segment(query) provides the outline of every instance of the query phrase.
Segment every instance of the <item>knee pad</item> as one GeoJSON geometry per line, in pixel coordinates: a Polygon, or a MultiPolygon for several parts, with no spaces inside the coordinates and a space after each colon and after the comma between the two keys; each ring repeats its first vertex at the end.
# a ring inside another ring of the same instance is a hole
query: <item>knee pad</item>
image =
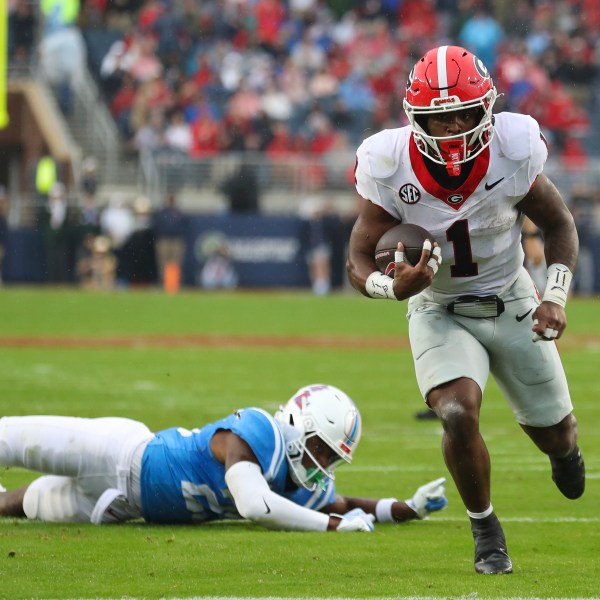
{"type": "Polygon", "coordinates": [[[23,498],[23,509],[26,515],[30,519],[52,522],[88,522],[91,509],[87,512],[85,498],[80,498],[76,491],[74,482],[70,477],[50,476],[44,476],[37,479],[30,484],[23,498]]]}

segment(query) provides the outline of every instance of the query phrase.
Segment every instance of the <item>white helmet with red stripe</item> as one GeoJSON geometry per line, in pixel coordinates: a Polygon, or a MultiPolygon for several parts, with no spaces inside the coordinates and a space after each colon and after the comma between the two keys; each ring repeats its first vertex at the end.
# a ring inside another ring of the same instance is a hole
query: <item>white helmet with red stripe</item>
{"type": "Polygon", "coordinates": [[[357,407],[349,396],[334,386],[323,384],[314,384],[302,388],[284,405],[274,415],[282,430],[286,444],[286,451],[292,479],[298,485],[313,491],[318,485],[324,489],[326,478],[334,479],[333,471],[342,463],[350,463],[361,434],[361,418],[357,407]],[[307,441],[315,436],[327,444],[331,451],[331,461],[326,465],[321,465],[306,447],[307,441]],[[306,453],[314,465],[308,468],[303,465],[303,458],[306,453]]]}
{"type": "Polygon", "coordinates": [[[419,150],[434,162],[448,166],[450,163],[461,164],[471,160],[481,153],[490,143],[494,132],[493,127],[492,111],[497,95],[491,76],[482,61],[464,48],[456,46],[441,46],[427,52],[415,65],[409,75],[404,103],[404,108],[410,122],[414,139],[419,150]],[[432,114],[470,109],[480,109],[481,117],[476,126],[471,130],[452,137],[435,137],[430,135],[426,128],[426,118],[432,114]]]}

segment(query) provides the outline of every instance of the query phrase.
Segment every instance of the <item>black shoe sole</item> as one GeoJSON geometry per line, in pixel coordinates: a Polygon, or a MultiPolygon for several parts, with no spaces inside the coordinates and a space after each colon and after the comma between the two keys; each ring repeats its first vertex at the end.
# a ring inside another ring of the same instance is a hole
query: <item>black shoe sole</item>
{"type": "Polygon", "coordinates": [[[491,575],[511,574],[513,572],[512,563],[507,554],[490,556],[484,561],[479,562],[474,565],[475,570],[478,574],[491,575]]]}

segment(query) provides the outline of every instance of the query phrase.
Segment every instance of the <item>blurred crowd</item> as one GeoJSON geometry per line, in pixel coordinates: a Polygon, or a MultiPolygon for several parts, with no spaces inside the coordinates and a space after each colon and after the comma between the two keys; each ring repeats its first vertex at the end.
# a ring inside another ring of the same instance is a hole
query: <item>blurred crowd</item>
{"type": "Polygon", "coordinates": [[[106,205],[98,205],[94,189],[87,189],[82,203],[74,202],[63,183],[57,180],[45,191],[38,188],[39,206],[36,218],[36,228],[41,235],[44,253],[44,275],[47,282],[57,284],[77,284],[86,289],[104,290],[125,289],[131,286],[152,286],[168,284],[168,291],[175,291],[179,288],[185,249],[186,218],[176,205],[174,196],[168,197],[163,208],[153,210],[148,199],[143,196],[131,199],[115,193],[106,205]],[[165,273],[170,280],[165,283],[165,273]]]}
{"type": "MultiPolygon", "coordinates": [[[[149,151],[175,156],[208,157],[227,152],[264,152],[273,165],[289,163],[290,156],[300,152],[319,156],[323,163],[339,151],[353,152],[365,136],[380,129],[407,124],[401,103],[409,69],[426,50],[442,43],[459,43],[477,54],[492,71],[500,93],[497,109],[529,113],[539,121],[556,157],[565,165],[582,166],[589,151],[600,153],[600,140],[593,148],[592,123],[600,123],[600,2],[594,0],[121,0],[9,0],[9,64],[27,64],[35,57],[42,63],[65,114],[70,110],[70,88],[82,61],[86,60],[131,153],[149,151]]],[[[142,199],[128,205],[116,195],[106,207],[96,207],[95,192],[86,188],[86,168],[91,174],[95,167],[83,164],[83,199],[65,208],[55,199],[65,195],[64,185],[46,189],[37,223],[45,237],[49,281],[74,280],[100,288],[146,282],[178,286],[179,272],[165,265],[181,262],[181,243],[156,242],[161,235],[160,215],[142,199]]],[[[583,294],[593,290],[594,258],[586,249],[586,238],[598,237],[599,191],[574,187],[567,198],[581,230],[582,257],[576,289],[583,294]]],[[[326,215],[307,201],[303,217],[311,221],[311,252],[308,258],[315,293],[329,292],[326,215]]],[[[220,188],[232,210],[259,212],[259,193],[252,174],[236,174],[220,188]]],[[[534,230],[525,234],[532,268],[536,258],[534,230]]],[[[175,200],[166,197],[162,217],[175,219],[175,200]]],[[[223,272],[218,260],[211,274],[223,272]]],[[[226,258],[226,250],[220,249],[219,260],[226,258]]]]}
{"type": "MultiPolygon", "coordinates": [[[[37,158],[34,168],[29,175],[36,199],[36,211],[33,228],[39,235],[42,246],[43,281],[54,284],[76,284],[85,289],[106,291],[134,287],[159,287],[170,293],[176,293],[182,285],[187,246],[189,215],[179,208],[176,193],[168,191],[161,206],[153,207],[148,198],[142,195],[132,197],[119,192],[112,193],[107,202],[98,200],[98,164],[93,156],[86,157],[81,164],[81,183],[79,193],[70,192],[61,180],[60,168],[48,153],[37,158]]],[[[231,259],[227,240],[212,238],[199,251],[200,272],[194,274],[194,282],[206,289],[224,289],[237,287],[238,278],[231,259]]],[[[7,191],[0,186],[0,285],[2,281],[3,252],[9,229],[5,216],[8,203],[7,191]]],[[[228,198],[227,213],[256,213],[260,207],[236,204],[236,196],[228,198]]]]}
{"type": "MultiPolygon", "coordinates": [[[[600,4],[593,0],[122,0],[45,0],[40,3],[45,21],[71,28],[76,24],[85,41],[88,62],[98,80],[113,115],[132,151],[151,150],[206,157],[220,152],[250,150],[266,152],[276,158],[300,151],[317,154],[343,149],[354,149],[368,132],[406,124],[401,102],[408,71],[423,51],[442,43],[460,43],[478,55],[494,73],[498,90],[504,93],[497,107],[532,114],[540,123],[559,154],[576,164],[585,159],[586,149],[581,140],[590,129],[590,117],[598,107],[597,87],[600,58],[600,4]]],[[[28,0],[10,0],[10,50],[14,60],[22,60],[33,50],[35,15],[28,0]]]]}

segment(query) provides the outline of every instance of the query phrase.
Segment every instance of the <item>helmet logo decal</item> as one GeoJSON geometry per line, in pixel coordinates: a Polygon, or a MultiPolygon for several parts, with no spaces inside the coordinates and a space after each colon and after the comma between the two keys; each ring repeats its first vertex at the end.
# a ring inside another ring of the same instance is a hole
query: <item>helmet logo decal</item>
{"type": "Polygon", "coordinates": [[[419,189],[414,185],[409,183],[402,186],[399,191],[399,196],[402,201],[407,204],[416,204],[421,198],[421,193],[419,189]]]}
{"type": "Polygon", "coordinates": [[[327,388],[327,385],[313,385],[311,386],[307,386],[300,394],[296,395],[293,399],[298,407],[302,409],[303,404],[303,400],[307,400],[311,397],[311,392],[316,392],[327,388]]]}
{"type": "Polygon", "coordinates": [[[413,66],[408,76],[407,84],[406,85],[407,89],[408,89],[412,86],[413,80],[414,82],[415,67],[413,66]]]}
{"type": "Polygon", "coordinates": [[[340,445],[341,449],[345,452],[349,454],[351,450],[350,446],[356,442],[356,434],[360,431],[361,427],[361,423],[359,414],[355,411],[353,418],[352,425],[351,423],[350,431],[346,436],[346,441],[340,445]]]}
{"type": "Polygon", "coordinates": [[[487,79],[490,78],[490,74],[483,62],[477,57],[473,55],[473,60],[475,68],[478,73],[483,79],[487,79]]]}

